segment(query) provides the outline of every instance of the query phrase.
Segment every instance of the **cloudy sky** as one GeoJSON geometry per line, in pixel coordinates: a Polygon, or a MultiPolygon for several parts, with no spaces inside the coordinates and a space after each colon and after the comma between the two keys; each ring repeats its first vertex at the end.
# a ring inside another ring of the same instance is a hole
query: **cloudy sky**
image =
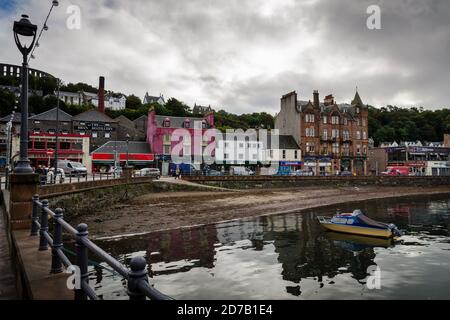
{"type": "MultiPolygon", "coordinates": [[[[54,9],[49,22],[49,31],[44,34],[31,66],[51,73],[67,82],[86,82],[98,86],[98,75],[105,75],[107,89],[142,96],[147,92],[154,95],[162,93],[167,97],[175,97],[191,105],[197,103],[238,113],[265,111],[272,113],[278,112],[280,96],[295,89],[302,100],[312,99],[312,90],[318,89],[322,97],[332,92],[338,102],[348,102],[353,96],[357,85],[364,102],[378,106],[393,104],[404,106],[412,105],[433,108],[449,107],[450,71],[450,0],[188,0],[60,0],[60,6],[54,9]],[[369,30],[366,25],[368,6],[376,4],[381,8],[381,30],[369,30]],[[67,21],[72,17],[67,12],[71,5],[79,6],[81,14],[81,29],[67,29],[67,21]]],[[[50,6],[51,0],[0,0],[0,62],[17,63],[21,61],[12,38],[12,24],[23,12],[30,15],[32,22],[42,25],[50,6]]]]}

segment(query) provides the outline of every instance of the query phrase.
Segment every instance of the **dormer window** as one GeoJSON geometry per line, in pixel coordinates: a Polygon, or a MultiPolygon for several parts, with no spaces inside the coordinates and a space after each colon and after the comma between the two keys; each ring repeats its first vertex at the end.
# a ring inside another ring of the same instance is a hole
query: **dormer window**
{"type": "Polygon", "coordinates": [[[203,120],[202,123],[202,128],[205,129],[207,128],[207,124],[206,120],[203,120]]]}
{"type": "Polygon", "coordinates": [[[184,128],[190,128],[190,119],[185,119],[184,124],[184,128]]]}
{"type": "Polygon", "coordinates": [[[168,127],[166,128],[170,127],[171,123],[169,118],[165,118],[163,122],[163,127],[168,127]]]}
{"type": "Polygon", "coordinates": [[[360,113],[360,108],[358,106],[356,109],[356,113],[360,114],[358,113],[360,113]]]}

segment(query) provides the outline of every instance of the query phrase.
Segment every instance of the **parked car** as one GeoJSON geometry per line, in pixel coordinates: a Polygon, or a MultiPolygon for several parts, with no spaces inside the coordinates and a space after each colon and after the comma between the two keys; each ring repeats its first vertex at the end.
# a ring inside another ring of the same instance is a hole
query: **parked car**
{"type": "Polygon", "coordinates": [[[223,175],[222,172],[216,170],[210,169],[206,171],[205,174],[207,176],[221,176],[223,175]]]}
{"type": "Polygon", "coordinates": [[[65,175],[73,176],[77,176],[79,175],[84,177],[87,175],[87,171],[86,167],[82,164],[78,162],[67,160],[58,160],[58,168],[60,168],[64,171],[65,175]]]}
{"type": "Polygon", "coordinates": [[[170,163],[169,168],[169,173],[172,177],[173,176],[175,175],[177,166],[179,167],[181,176],[182,175],[202,175],[202,170],[199,169],[194,166],[195,165],[182,163],[180,164],[170,163]]]}
{"type": "Polygon", "coordinates": [[[339,171],[339,176],[353,176],[353,173],[350,171],[341,171],[340,173],[339,171]]]}
{"type": "Polygon", "coordinates": [[[310,170],[297,170],[292,174],[295,176],[314,176],[314,172],[310,170]]]}
{"type": "Polygon", "coordinates": [[[409,167],[405,166],[395,166],[391,167],[388,167],[386,171],[381,173],[381,175],[386,176],[408,176],[410,173],[409,167]]]}
{"type": "Polygon", "coordinates": [[[160,170],[157,168],[144,168],[134,172],[134,175],[137,177],[154,177],[157,179],[159,179],[161,175],[160,170]]]}
{"type": "Polygon", "coordinates": [[[255,175],[255,172],[250,169],[246,167],[233,167],[233,173],[234,175],[243,176],[250,176],[255,175]]]}

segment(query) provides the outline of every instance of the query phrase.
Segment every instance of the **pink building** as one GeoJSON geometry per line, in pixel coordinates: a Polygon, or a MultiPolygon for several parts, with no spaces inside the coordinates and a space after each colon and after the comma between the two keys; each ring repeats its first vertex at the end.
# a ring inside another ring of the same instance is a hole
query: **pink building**
{"type": "Polygon", "coordinates": [[[215,127],[214,120],[214,116],[212,112],[204,115],[203,117],[177,117],[156,115],[155,111],[151,110],[148,114],[147,141],[150,145],[152,153],[154,153],[156,157],[165,161],[170,161],[170,155],[173,147],[180,142],[171,142],[172,133],[177,129],[185,129],[191,134],[191,145],[185,145],[184,148],[188,147],[191,148],[191,154],[194,155],[194,133],[197,132],[202,135],[207,130],[215,127]]]}

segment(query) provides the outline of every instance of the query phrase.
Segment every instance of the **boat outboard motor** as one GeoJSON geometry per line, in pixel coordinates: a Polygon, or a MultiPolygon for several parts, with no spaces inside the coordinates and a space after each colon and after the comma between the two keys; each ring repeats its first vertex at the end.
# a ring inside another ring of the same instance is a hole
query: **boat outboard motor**
{"type": "Polygon", "coordinates": [[[389,228],[393,234],[394,236],[398,236],[399,237],[403,235],[401,231],[397,228],[397,226],[393,224],[388,224],[389,228]]]}

